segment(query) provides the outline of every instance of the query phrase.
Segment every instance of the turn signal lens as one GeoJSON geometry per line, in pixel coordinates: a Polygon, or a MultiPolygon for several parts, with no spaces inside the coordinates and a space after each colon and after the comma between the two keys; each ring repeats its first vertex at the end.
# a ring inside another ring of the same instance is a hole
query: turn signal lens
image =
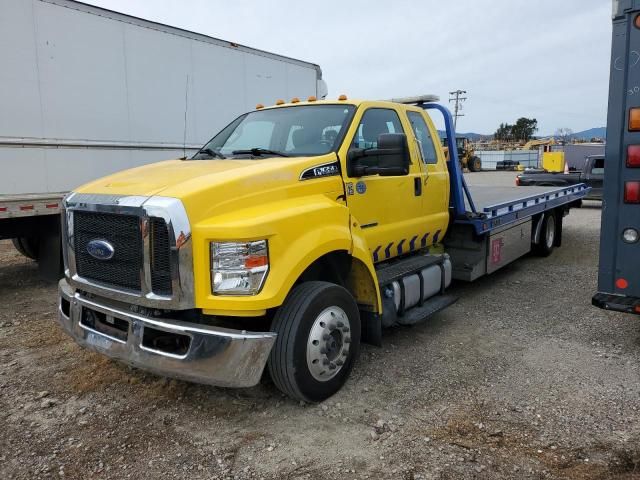
{"type": "Polygon", "coordinates": [[[640,108],[638,107],[634,107],[636,108],[631,108],[629,112],[629,131],[640,131],[640,108]]]}
{"type": "Polygon", "coordinates": [[[630,182],[625,182],[624,195],[624,202],[627,203],[636,204],[640,203],[640,182],[636,181],[630,182]]]}
{"type": "Polygon", "coordinates": [[[627,151],[626,166],[632,168],[640,168],[640,145],[629,145],[627,151]]]}

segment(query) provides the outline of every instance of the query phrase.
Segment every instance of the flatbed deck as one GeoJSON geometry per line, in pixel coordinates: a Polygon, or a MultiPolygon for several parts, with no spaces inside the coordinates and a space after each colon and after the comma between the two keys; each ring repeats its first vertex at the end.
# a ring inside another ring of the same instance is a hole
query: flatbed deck
{"type": "Polygon", "coordinates": [[[471,185],[467,186],[471,199],[465,197],[465,205],[467,209],[467,218],[457,220],[458,223],[470,223],[474,225],[478,234],[485,233],[493,229],[507,224],[565,204],[569,204],[584,198],[589,191],[589,187],[584,184],[578,184],[565,187],[532,187],[471,185]]]}
{"type": "MultiPolygon", "coordinates": [[[[562,190],[562,188],[556,187],[545,187],[533,186],[529,187],[505,186],[468,185],[474,203],[477,211],[481,212],[490,207],[536,196],[540,196],[553,193],[557,190],[562,190]]],[[[470,207],[467,201],[467,208],[471,208],[470,207]]]]}

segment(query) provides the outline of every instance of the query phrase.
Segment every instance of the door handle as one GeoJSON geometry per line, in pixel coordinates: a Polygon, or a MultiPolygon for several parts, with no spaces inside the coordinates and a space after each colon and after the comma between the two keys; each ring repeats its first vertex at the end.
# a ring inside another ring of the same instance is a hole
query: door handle
{"type": "Polygon", "coordinates": [[[419,177],[414,177],[414,192],[415,196],[420,196],[422,193],[422,179],[419,177]]]}

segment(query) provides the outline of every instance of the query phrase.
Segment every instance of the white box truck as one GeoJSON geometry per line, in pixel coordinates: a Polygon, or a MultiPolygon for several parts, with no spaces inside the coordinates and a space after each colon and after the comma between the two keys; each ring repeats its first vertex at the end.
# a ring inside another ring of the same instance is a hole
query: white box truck
{"type": "Polygon", "coordinates": [[[116,171],[161,160],[193,154],[231,118],[254,108],[257,103],[270,103],[280,99],[326,97],[327,91],[319,65],[282,56],[70,0],[1,0],[0,5],[0,155],[0,239],[12,239],[19,251],[38,261],[42,272],[55,278],[61,270],[59,227],[60,204],[65,193],[78,185],[116,171]]]}

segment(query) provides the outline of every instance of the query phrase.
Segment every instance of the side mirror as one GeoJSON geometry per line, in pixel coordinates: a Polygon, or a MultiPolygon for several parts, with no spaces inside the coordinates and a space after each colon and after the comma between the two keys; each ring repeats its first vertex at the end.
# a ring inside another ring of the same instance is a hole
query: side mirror
{"type": "Polygon", "coordinates": [[[378,136],[378,147],[369,149],[354,149],[349,152],[348,161],[348,172],[350,177],[358,177],[367,175],[394,176],[408,175],[410,162],[408,144],[406,135],[402,133],[385,133],[378,136]]]}

